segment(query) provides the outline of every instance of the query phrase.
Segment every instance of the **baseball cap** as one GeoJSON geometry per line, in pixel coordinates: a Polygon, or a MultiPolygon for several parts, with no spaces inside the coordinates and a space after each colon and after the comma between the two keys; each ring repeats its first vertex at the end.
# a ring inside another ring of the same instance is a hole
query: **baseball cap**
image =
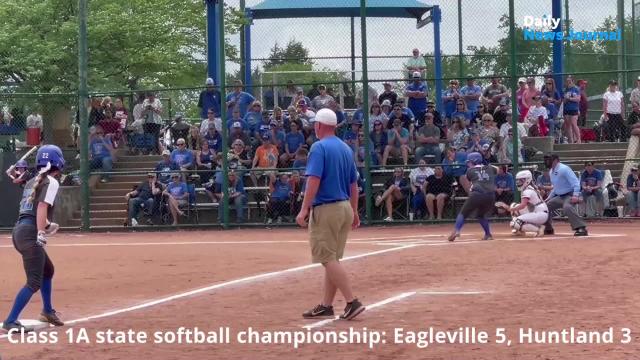
{"type": "Polygon", "coordinates": [[[205,84],[208,85],[214,85],[214,80],[211,78],[207,78],[205,84]]]}
{"type": "Polygon", "coordinates": [[[180,174],[176,172],[172,172],[174,173],[171,173],[171,178],[180,177],[180,174]]]}
{"type": "Polygon", "coordinates": [[[326,89],[326,86],[324,84],[320,84],[319,86],[318,84],[318,89],[326,89]]]}
{"type": "Polygon", "coordinates": [[[301,93],[303,92],[303,88],[301,87],[297,87],[296,90],[296,92],[301,93]]]}
{"type": "Polygon", "coordinates": [[[170,151],[165,149],[162,153],[163,157],[165,155],[170,156],[171,154],[171,152],[170,151]]]}
{"type": "Polygon", "coordinates": [[[559,160],[559,156],[557,154],[553,153],[547,153],[543,155],[546,160],[547,158],[555,160],[559,160]]]}
{"type": "Polygon", "coordinates": [[[386,99],[382,102],[381,107],[384,106],[386,106],[391,107],[391,103],[390,100],[386,99]]]}
{"type": "Polygon", "coordinates": [[[242,128],[242,124],[239,122],[237,121],[233,123],[232,126],[234,128],[242,128]]]}
{"type": "Polygon", "coordinates": [[[184,139],[183,138],[179,138],[176,142],[176,144],[184,144],[186,143],[184,139]]]}
{"type": "Polygon", "coordinates": [[[416,71],[417,72],[413,72],[412,77],[413,78],[420,78],[421,76],[420,72],[416,71]]]}
{"type": "Polygon", "coordinates": [[[306,107],[307,103],[306,100],[302,99],[298,101],[298,105],[305,105],[306,107]]]}
{"type": "Polygon", "coordinates": [[[261,138],[264,140],[270,140],[271,138],[271,136],[269,132],[264,132],[263,134],[262,132],[261,138]]]}
{"type": "Polygon", "coordinates": [[[156,175],[156,173],[154,172],[148,172],[147,175],[149,177],[155,177],[156,175]]]}
{"type": "Polygon", "coordinates": [[[215,123],[211,122],[208,123],[208,128],[211,129],[215,129],[215,123]]]}
{"type": "Polygon", "coordinates": [[[638,171],[638,165],[634,165],[631,167],[631,171],[638,171]]]}
{"type": "Polygon", "coordinates": [[[317,122],[330,126],[336,126],[337,124],[337,118],[335,112],[329,109],[325,108],[319,110],[316,114],[315,118],[312,119],[312,122],[317,122]]]}
{"type": "Polygon", "coordinates": [[[276,126],[276,127],[278,126],[278,122],[274,120],[272,120],[269,125],[272,126],[276,126]]]}
{"type": "Polygon", "coordinates": [[[486,143],[482,145],[482,150],[485,151],[489,150],[491,146],[488,144],[486,143]]]}
{"type": "Polygon", "coordinates": [[[518,83],[526,83],[526,79],[524,78],[519,78],[518,81],[518,83]]]}
{"type": "Polygon", "coordinates": [[[386,85],[390,85],[392,84],[388,81],[385,81],[381,84],[386,85]]]}

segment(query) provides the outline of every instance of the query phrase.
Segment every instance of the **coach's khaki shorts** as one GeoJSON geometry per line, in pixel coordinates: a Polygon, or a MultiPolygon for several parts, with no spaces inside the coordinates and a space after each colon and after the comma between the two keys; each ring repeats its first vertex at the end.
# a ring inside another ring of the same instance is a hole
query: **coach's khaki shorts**
{"type": "Polygon", "coordinates": [[[312,209],[309,224],[310,243],[313,263],[325,263],[334,260],[340,260],[343,256],[347,238],[350,229],[353,221],[353,211],[349,201],[342,201],[340,202],[317,206],[312,209]]]}

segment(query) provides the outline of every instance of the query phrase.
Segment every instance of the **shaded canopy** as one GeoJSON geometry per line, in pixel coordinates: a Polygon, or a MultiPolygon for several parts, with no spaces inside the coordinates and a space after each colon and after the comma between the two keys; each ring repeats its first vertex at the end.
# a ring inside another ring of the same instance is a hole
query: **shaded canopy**
{"type": "MultiPolygon", "coordinates": [[[[360,17],[360,0],[266,0],[251,8],[252,19],[301,18],[324,17],[360,17]]],[[[367,17],[408,18],[413,18],[420,20],[424,14],[430,11],[434,7],[415,0],[367,0],[367,17]]]]}

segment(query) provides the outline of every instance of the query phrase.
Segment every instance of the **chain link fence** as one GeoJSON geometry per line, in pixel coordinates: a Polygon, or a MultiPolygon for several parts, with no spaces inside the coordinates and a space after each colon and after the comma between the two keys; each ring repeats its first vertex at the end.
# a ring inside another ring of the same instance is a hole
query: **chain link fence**
{"type": "MultiPolygon", "coordinates": [[[[374,3],[366,10],[371,16],[361,21],[359,3],[337,16],[293,16],[291,9],[273,10],[270,16],[259,15],[271,1],[225,2],[224,53],[218,45],[214,61],[224,62],[224,83],[209,70],[213,83],[207,82],[207,45],[217,46],[206,38],[206,9],[199,0],[191,2],[169,24],[148,24],[151,32],[173,25],[177,32],[142,47],[149,39],[137,37],[138,45],[126,43],[111,44],[108,25],[94,18],[106,9],[94,3],[89,7],[89,97],[78,111],[76,60],[60,58],[55,63],[66,62],[55,82],[50,72],[32,72],[28,81],[0,66],[8,85],[0,88],[0,138],[3,151],[20,151],[21,147],[43,142],[60,144],[71,161],[67,185],[87,183],[91,189],[89,198],[77,200],[76,209],[63,224],[73,227],[83,225],[81,208],[88,210],[90,228],[139,225],[174,226],[293,225],[304,195],[306,159],[316,138],[311,121],[319,108],[329,107],[337,113],[339,124],[336,135],[352,148],[359,172],[360,210],[365,223],[452,221],[467,197],[470,185],[465,176],[467,153],[478,152],[499,170],[497,198],[508,203],[519,199],[513,176],[520,169],[530,169],[544,193],[550,183],[543,169],[542,154],[553,150],[584,180],[580,214],[591,217],[638,215],[638,176],[634,168],[639,156],[640,91],[638,86],[636,12],[630,0],[598,4],[593,1],[562,0],[561,7],[564,33],[617,31],[620,27],[623,41],[562,41],[562,71],[554,75],[554,42],[535,38],[550,29],[529,23],[554,13],[551,2],[514,3],[514,29],[510,29],[509,0],[483,2],[441,1],[428,5],[417,2],[431,22],[417,29],[415,17],[380,17],[374,3]],[[89,178],[79,175],[79,134],[87,131],[89,178]],[[102,41],[119,49],[104,58],[95,54],[102,41]],[[440,36],[441,74],[437,75],[435,37],[440,36]],[[120,51],[137,51],[143,68],[120,51]],[[438,35],[435,30],[436,8],[442,16],[438,35]],[[511,53],[510,30],[515,34],[515,53],[511,53]],[[81,126],[79,112],[86,112],[88,124],[81,126]],[[66,94],[51,93],[58,88],[71,91],[66,94]]],[[[312,4],[318,12],[337,6],[334,0],[323,0],[312,4]]],[[[77,39],[69,36],[64,43],[73,44],[77,39]]],[[[209,10],[219,5],[209,0],[209,10]]]]}

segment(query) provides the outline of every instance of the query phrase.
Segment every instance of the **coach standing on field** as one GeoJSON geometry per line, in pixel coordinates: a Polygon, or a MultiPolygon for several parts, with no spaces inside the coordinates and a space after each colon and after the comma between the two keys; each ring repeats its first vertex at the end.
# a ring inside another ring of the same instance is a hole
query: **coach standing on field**
{"type": "Polygon", "coordinates": [[[580,181],[570,167],[560,162],[558,155],[554,154],[546,154],[544,157],[545,166],[550,170],[550,178],[553,188],[546,201],[548,206],[549,214],[548,220],[545,224],[544,235],[553,235],[552,218],[554,212],[558,209],[562,208],[570,223],[575,236],[587,236],[586,224],[578,215],[574,205],[579,202],[580,190],[580,181]]]}
{"type": "Polygon", "coordinates": [[[321,263],[325,270],[324,293],[321,303],[303,314],[303,318],[314,318],[334,315],[333,302],[338,288],[347,302],[344,313],[339,317],[350,321],[366,309],[353,295],[351,286],[346,272],[340,263],[350,228],[356,229],[360,223],[358,212],[358,192],[357,181],[358,175],[351,149],[335,135],[337,120],[336,114],[331,110],[326,108],[318,111],[313,121],[315,133],[320,140],[312,145],[306,167],[307,184],[302,206],[296,220],[301,227],[306,227],[308,222],[312,259],[314,263],[321,263]]]}

